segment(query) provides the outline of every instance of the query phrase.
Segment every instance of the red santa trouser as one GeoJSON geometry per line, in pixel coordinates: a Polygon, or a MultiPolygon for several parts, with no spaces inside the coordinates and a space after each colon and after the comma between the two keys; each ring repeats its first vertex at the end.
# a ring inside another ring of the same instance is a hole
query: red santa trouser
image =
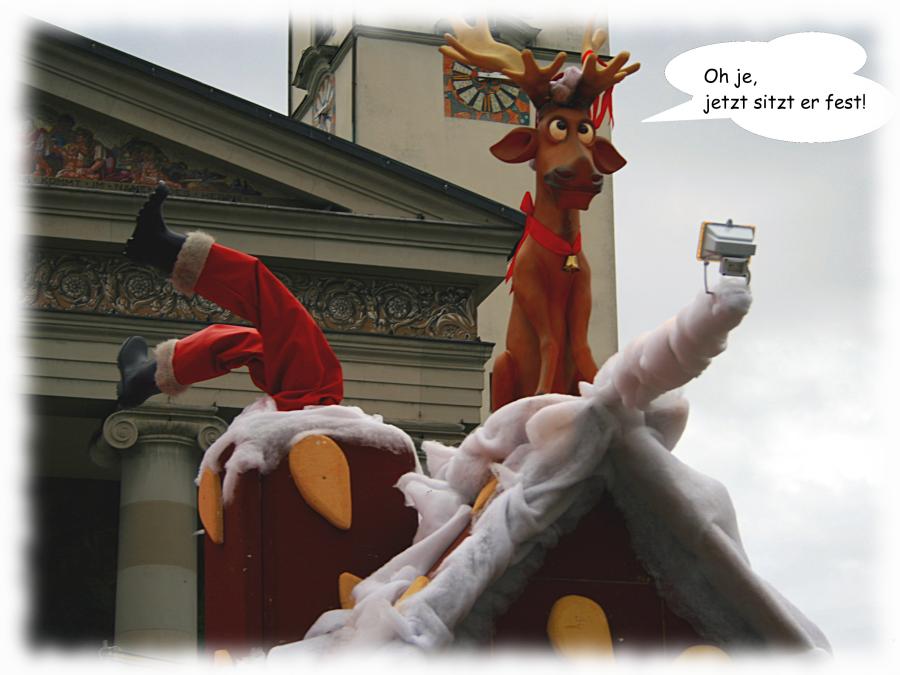
{"type": "Polygon", "coordinates": [[[274,398],[279,410],[296,410],[308,405],[338,404],[343,399],[343,382],[341,366],[321,330],[304,307],[282,283],[256,258],[214,243],[195,286],[196,293],[254,324],[255,328],[227,325],[212,325],[177,342],[172,360],[173,374],[180,384],[187,385],[214,378],[246,364],[254,384],[274,398]]]}

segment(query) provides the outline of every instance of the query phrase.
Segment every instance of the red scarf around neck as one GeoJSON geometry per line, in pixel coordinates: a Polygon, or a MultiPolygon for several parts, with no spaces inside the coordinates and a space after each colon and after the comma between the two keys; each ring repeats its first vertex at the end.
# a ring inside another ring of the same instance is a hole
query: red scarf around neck
{"type": "MultiPolygon", "coordinates": [[[[582,250],[581,232],[571,244],[548,228],[534,217],[534,204],[530,192],[526,192],[521,202],[520,209],[526,216],[525,230],[509,263],[505,281],[509,282],[512,277],[517,256],[526,239],[531,237],[542,247],[554,253],[564,256],[576,255],[582,250]]],[[[512,285],[509,292],[513,291],[512,285]]]]}

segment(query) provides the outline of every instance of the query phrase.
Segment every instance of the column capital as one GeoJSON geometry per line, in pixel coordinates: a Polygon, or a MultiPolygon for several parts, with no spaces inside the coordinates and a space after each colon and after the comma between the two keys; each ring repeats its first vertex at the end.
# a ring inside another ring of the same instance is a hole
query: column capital
{"type": "Polygon", "coordinates": [[[102,435],[105,442],[114,449],[125,450],[133,447],[140,441],[158,441],[167,439],[176,443],[196,445],[201,451],[205,451],[227,428],[227,422],[215,416],[217,407],[194,407],[160,404],[156,405],[143,405],[137,408],[119,411],[109,416],[104,422],[102,435]]]}

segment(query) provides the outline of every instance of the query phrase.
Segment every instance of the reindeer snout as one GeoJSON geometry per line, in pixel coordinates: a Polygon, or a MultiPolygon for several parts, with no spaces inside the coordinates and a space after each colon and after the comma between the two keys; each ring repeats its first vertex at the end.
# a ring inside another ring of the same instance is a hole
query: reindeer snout
{"type": "Polygon", "coordinates": [[[588,157],[584,156],[571,163],[555,167],[546,173],[544,179],[546,183],[559,189],[570,190],[600,191],[603,183],[603,175],[597,171],[588,157]]]}
{"type": "Polygon", "coordinates": [[[595,196],[601,192],[603,181],[603,176],[599,171],[586,151],[582,150],[581,155],[573,160],[548,169],[544,174],[543,178],[546,185],[554,191],[554,199],[559,208],[585,210],[595,196]]]}

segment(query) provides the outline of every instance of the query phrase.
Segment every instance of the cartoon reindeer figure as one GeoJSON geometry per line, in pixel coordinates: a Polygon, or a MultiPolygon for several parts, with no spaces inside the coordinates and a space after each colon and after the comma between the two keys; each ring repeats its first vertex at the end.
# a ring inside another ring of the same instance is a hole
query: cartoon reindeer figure
{"type": "Polygon", "coordinates": [[[571,67],[559,72],[567,55],[561,51],[547,68],[539,66],[530,50],[519,50],[493,40],[484,17],[471,26],[464,21],[452,21],[455,36],[446,33],[442,53],[468,65],[500,72],[525,91],[537,110],[536,127],[517,127],[489,149],[494,156],[507,163],[531,162],[536,174],[535,200],[527,192],[521,207],[527,216],[525,230],[510,264],[506,279],[512,281],[513,304],[508,325],[505,351],[496,358],[492,375],[491,407],[493,411],[518,398],[551,392],[576,393],[577,381],[593,379],[598,369],[587,340],[591,303],[590,267],[581,249],[580,213],[602,189],[604,174],[612,174],[626,163],[610,142],[596,133],[609,104],[612,86],[640,68],[637,63],[625,67],[630,55],[624,51],[605,64],[597,58],[596,50],[605,40],[605,33],[588,25],[583,42],[582,67],[571,67]]]}

